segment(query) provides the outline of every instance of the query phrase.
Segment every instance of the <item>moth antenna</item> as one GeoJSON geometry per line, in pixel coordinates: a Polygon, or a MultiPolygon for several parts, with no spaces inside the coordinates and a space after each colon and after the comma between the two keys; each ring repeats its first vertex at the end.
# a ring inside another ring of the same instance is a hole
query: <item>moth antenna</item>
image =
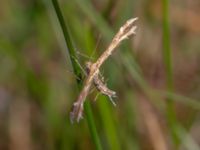
{"type": "Polygon", "coordinates": [[[99,44],[101,40],[101,36],[102,37],[100,33],[97,40],[96,46],[94,50],[90,56],[89,59],[90,62],[96,52],[98,48],[99,44]]]}
{"type": "Polygon", "coordinates": [[[80,63],[78,61],[74,56],[72,56],[75,61],[78,65],[80,69],[81,69],[85,76],[87,76],[87,74],[80,63]]]}
{"type": "Polygon", "coordinates": [[[88,59],[94,59],[92,58],[91,57],[86,55],[86,54],[79,52],[81,51],[76,50],[76,53],[81,56],[88,59]]]}

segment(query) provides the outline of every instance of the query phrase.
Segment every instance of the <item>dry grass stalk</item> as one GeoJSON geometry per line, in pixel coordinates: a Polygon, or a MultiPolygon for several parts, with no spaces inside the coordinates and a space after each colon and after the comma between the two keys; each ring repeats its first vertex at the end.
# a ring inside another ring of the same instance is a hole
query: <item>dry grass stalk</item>
{"type": "MultiPolygon", "coordinates": [[[[108,58],[114,51],[116,47],[120,44],[122,40],[126,39],[130,36],[134,34],[136,34],[135,31],[137,27],[136,28],[135,21],[139,18],[133,18],[129,20],[120,28],[120,29],[116,35],[114,37],[112,41],[108,47],[104,52],[98,59],[95,63],[91,63],[91,62],[88,63],[90,68],[89,69],[89,74],[86,79],[84,83],[84,86],[81,92],[80,93],[78,98],[76,102],[74,102],[72,110],[70,114],[70,118],[72,122],[76,119],[77,123],[82,118],[83,110],[83,106],[85,99],[89,92],[91,86],[93,82],[97,82],[95,84],[99,85],[100,84],[99,81],[100,81],[98,77],[99,73],[99,69],[101,66],[108,58]]],[[[99,86],[96,86],[99,91],[108,96],[111,98],[117,94],[115,92],[110,90],[103,84],[99,86]]]]}
{"type": "Polygon", "coordinates": [[[138,96],[139,99],[138,99],[140,110],[141,108],[141,115],[142,115],[141,119],[143,120],[147,130],[147,134],[151,143],[152,143],[151,145],[154,150],[169,150],[167,141],[165,137],[166,137],[166,132],[165,134],[162,128],[162,124],[163,125],[161,120],[160,119],[158,115],[155,111],[152,105],[149,101],[145,96],[141,94],[141,95],[138,96]]]}

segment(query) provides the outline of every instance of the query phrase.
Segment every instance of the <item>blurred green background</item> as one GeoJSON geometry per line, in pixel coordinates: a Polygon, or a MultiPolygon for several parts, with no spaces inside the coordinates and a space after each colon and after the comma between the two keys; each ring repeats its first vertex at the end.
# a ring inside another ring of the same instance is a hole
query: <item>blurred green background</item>
{"type": "Polygon", "coordinates": [[[124,149],[129,150],[196,150],[200,149],[200,67],[200,0],[176,0],[172,1],[164,0],[76,0],[72,1],[68,0],[8,0],[0,2],[0,150],[23,150],[91,150],[95,149],[116,150],[124,149]],[[106,96],[100,94],[95,102],[94,100],[99,91],[94,90],[88,95],[84,119],[71,125],[69,116],[70,110],[80,91],[81,83],[84,77],[73,58],[83,66],[87,60],[95,61],[110,43],[114,35],[125,21],[139,16],[137,34],[129,39],[123,42],[101,68],[101,72],[104,76],[108,87],[117,92],[117,98],[114,99],[117,105],[115,108],[106,96]],[[68,40],[72,40],[72,47],[69,46],[68,40]],[[63,15],[64,25],[59,15],[63,15]],[[66,26],[67,31],[63,30],[66,26]]]}

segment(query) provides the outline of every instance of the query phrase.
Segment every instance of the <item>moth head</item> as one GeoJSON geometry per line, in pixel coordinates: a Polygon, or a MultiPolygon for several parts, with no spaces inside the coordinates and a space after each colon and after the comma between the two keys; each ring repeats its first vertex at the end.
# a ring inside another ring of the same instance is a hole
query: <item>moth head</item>
{"type": "Polygon", "coordinates": [[[89,61],[85,63],[86,69],[87,74],[89,74],[91,66],[92,66],[92,62],[89,61]]]}

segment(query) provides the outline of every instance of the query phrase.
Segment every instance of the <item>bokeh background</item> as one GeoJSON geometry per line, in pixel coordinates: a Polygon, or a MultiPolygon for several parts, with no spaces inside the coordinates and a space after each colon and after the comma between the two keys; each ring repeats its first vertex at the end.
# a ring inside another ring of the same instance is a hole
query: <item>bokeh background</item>
{"type": "Polygon", "coordinates": [[[122,149],[133,150],[200,150],[200,117],[199,113],[200,105],[200,0],[176,0],[172,1],[160,0],[64,0],[58,1],[62,13],[76,52],[77,60],[83,68],[86,61],[95,61],[107,47],[113,36],[128,18],[138,17],[137,26],[137,35],[123,42],[101,68],[102,73],[109,88],[117,91],[116,106],[115,108],[107,97],[100,94],[94,89],[87,98],[92,110],[93,120],[100,146],[98,147],[86,117],[78,123],[71,124],[69,117],[70,110],[79,93],[76,81],[79,77],[74,73],[70,59],[68,49],[59,20],[51,0],[9,0],[0,2],[0,150],[59,150],[79,150],[107,149],[118,150],[122,149]],[[94,101],[97,94],[100,96],[94,101]]]}

